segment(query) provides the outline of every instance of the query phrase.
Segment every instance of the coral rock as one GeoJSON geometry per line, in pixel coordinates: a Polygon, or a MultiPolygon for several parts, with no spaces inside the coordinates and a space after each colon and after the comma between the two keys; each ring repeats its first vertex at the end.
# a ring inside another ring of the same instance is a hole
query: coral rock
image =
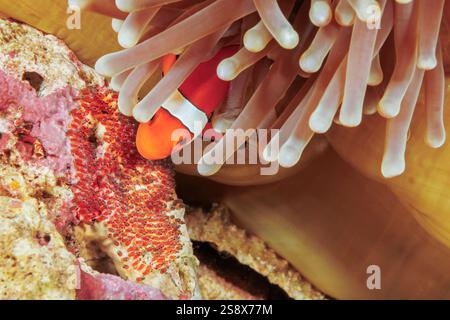
{"type": "Polygon", "coordinates": [[[57,231],[53,223],[48,219],[45,207],[40,207],[37,201],[33,200],[23,201],[7,197],[0,197],[0,299],[74,299],[77,280],[76,257],[67,250],[61,236],[57,231]]]}
{"type": "MultiPolygon", "coordinates": [[[[91,69],[81,64],[70,50],[59,40],[22,24],[0,19],[0,195],[26,203],[31,201],[40,213],[45,212],[48,221],[62,236],[66,248],[77,258],[83,258],[86,243],[95,243],[113,262],[113,272],[125,279],[159,289],[170,298],[191,298],[196,290],[196,261],[183,219],[184,208],[175,193],[172,166],[167,162],[150,162],[140,158],[134,145],[135,122],[118,114],[117,107],[117,95],[104,87],[104,80],[91,69]]],[[[102,294],[94,292],[85,296],[96,298],[163,297],[159,295],[141,292],[130,282],[122,282],[118,277],[97,275],[94,280],[100,281],[105,289],[102,294]]],[[[16,241],[28,241],[28,235],[13,232],[7,238],[0,234],[0,240],[10,244],[16,241]]],[[[26,275],[34,265],[28,260],[30,264],[24,263],[16,267],[26,275]]],[[[68,298],[75,295],[73,288],[69,295],[55,292],[53,297],[68,298]]],[[[24,288],[15,293],[6,292],[3,298],[15,298],[24,288]]],[[[49,253],[56,261],[59,254],[48,247],[49,253]]],[[[73,267],[73,263],[62,260],[53,262],[73,267]]],[[[38,289],[35,297],[30,290],[28,298],[40,298],[38,289]]],[[[51,282],[50,286],[57,287],[60,282],[51,282]]],[[[15,285],[20,289],[26,282],[15,285]]],[[[48,263],[43,260],[34,263],[48,263]]],[[[15,214],[20,215],[20,207],[15,214]]]]}

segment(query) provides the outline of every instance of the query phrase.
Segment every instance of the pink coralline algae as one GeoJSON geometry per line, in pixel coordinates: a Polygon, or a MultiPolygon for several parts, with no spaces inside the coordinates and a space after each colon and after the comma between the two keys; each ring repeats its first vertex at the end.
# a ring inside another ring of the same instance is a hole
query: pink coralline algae
{"type": "MultiPolygon", "coordinates": [[[[180,295],[189,295],[190,290],[184,287],[182,275],[175,274],[183,263],[176,259],[185,257],[184,244],[189,245],[188,239],[181,229],[184,223],[182,215],[173,213],[183,208],[175,193],[175,185],[172,167],[168,161],[151,162],[142,158],[136,150],[134,139],[137,127],[133,120],[119,114],[117,107],[117,94],[102,87],[91,88],[78,91],[70,88],[60,89],[46,97],[39,97],[34,89],[26,83],[0,71],[0,161],[18,168],[48,168],[56,177],[56,186],[67,189],[72,196],[54,201],[57,196],[42,190],[34,195],[47,204],[52,221],[69,242],[68,247],[73,253],[78,254],[77,244],[73,242],[73,226],[101,226],[106,229],[106,239],[112,243],[115,262],[128,273],[123,277],[147,284],[146,276],[162,275],[169,279],[181,279],[181,284],[176,283],[180,295]],[[20,161],[7,155],[10,150],[17,150],[20,161]]],[[[161,293],[151,293],[148,285],[136,286],[130,281],[121,282],[120,277],[103,275],[95,277],[84,275],[86,283],[101,283],[103,293],[83,291],[82,296],[98,298],[104,295],[119,298],[162,298],[161,293]]],[[[154,286],[159,283],[150,281],[154,286]]]]}
{"type": "Polygon", "coordinates": [[[0,71],[0,112],[4,113],[5,118],[13,123],[14,127],[15,135],[19,137],[16,148],[18,148],[23,158],[30,160],[36,160],[38,165],[48,167],[53,170],[57,174],[63,174],[71,165],[72,158],[65,132],[70,120],[70,112],[76,108],[76,102],[74,101],[75,91],[69,88],[60,90],[45,97],[39,97],[34,89],[0,71]]]}
{"type": "Polygon", "coordinates": [[[94,276],[82,271],[80,272],[80,288],[82,289],[77,290],[77,299],[80,300],[166,300],[167,298],[158,290],[151,287],[130,282],[131,281],[126,281],[116,276],[106,274],[102,274],[94,276]]]}

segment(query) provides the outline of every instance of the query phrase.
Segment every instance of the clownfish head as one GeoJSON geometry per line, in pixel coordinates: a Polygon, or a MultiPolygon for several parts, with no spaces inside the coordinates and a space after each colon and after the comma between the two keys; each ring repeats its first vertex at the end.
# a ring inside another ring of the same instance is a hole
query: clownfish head
{"type": "Polygon", "coordinates": [[[184,129],[184,132],[188,133],[187,129],[180,120],[173,116],[167,111],[165,109],[161,108],[155,115],[150,122],[139,125],[136,138],[136,144],[138,152],[145,158],[151,160],[157,160],[164,159],[171,155],[181,141],[187,139],[181,135],[176,135],[177,130],[184,129]]]}
{"type": "MultiPolygon", "coordinates": [[[[223,60],[233,55],[238,49],[237,45],[223,48],[210,60],[203,63],[198,66],[173,95],[169,98],[148,123],[140,124],[137,134],[136,141],[137,148],[140,154],[145,158],[151,160],[158,160],[166,158],[171,155],[173,151],[179,147],[181,142],[184,144],[190,142],[194,136],[194,132],[200,133],[209,122],[209,118],[217,107],[224,101],[228,93],[229,87],[229,82],[224,81],[219,78],[216,71],[219,63],[223,60]]],[[[167,74],[176,61],[176,56],[171,54],[164,57],[162,63],[163,74],[167,74]]]]}

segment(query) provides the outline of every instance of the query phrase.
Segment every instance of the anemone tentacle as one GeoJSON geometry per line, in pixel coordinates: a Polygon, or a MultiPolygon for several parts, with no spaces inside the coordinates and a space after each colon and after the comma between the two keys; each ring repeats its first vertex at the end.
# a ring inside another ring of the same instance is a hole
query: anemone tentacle
{"type": "MultiPolygon", "coordinates": [[[[443,123],[443,66],[439,32],[444,12],[445,0],[426,1],[422,0],[230,0],[116,0],[116,8],[110,0],[101,7],[100,0],[79,0],[86,8],[107,14],[116,19],[113,23],[121,41],[129,49],[107,55],[98,61],[97,69],[102,75],[113,76],[113,84],[120,92],[133,93],[133,97],[125,100],[121,111],[141,122],[148,121],[167,97],[186,77],[189,70],[206,59],[206,52],[213,52],[232,42],[239,42],[241,50],[220,64],[217,71],[220,78],[236,82],[236,88],[230,91],[229,101],[242,103],[239,107],[234,106],[226,121],[214,121],[223,132],[227,129],[271,128],[275,125],[282,130],[272,138],[281,139],[277,158],[268,157],[289,168],[299,162],[302,152],[314,135],[326,133],[333,123],[350,127],[358,126],[365,116],[376,113],[387,119],[386,147],[381,171],[386,178],[401,174],[406,166],[401,162],[404,157],[409,121],[415,110],[416,96],[423,86],[426,93],[427,122],[429,126],[426,141],[432,147],[442,146],[446,138],[443,123]],[[154,62],[164,55],[175,52],[180,54],[180,66],[185,59],[186,67],[175,68],[139,103],[135,97],[143,81],[137,81],[135,90],[126,78],[132,79],[142,64],[154,62]],[[295,91],[303,93],[283,99],[285,105],[278,105],[284,96],[295,91]],[[117,20],[118,12],[125,14],[124,22],[117,20]],[[307,79],[303,81],[293,81],[300,77],[307,79]],[[387,57],[395,63],[386,63],[387,57]],[[397,159],[395,164],[387,159],[397,159]]],[[[198,169],[201,174],[208,175],[215,174],[227,158],[212,166],[204,165],[211,152],[225,149],[225,138],[200,160],[198,169]]],[[[227,155],[231,156],[234,150],[228,150],[227,155]]]]}

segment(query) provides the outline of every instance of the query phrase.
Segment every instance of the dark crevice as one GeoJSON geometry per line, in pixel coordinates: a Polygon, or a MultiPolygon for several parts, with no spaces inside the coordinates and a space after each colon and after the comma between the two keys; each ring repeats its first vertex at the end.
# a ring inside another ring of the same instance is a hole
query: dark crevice
{"type": "Polygon", "coordinates": [[[279,287],[269,282],[266,277],[261,275],[249,267],[240,263],[235,257],[218,252],[210,243],[193,241],[194,253],[201,263],[206,266],[228,282],[256,297],[271,300],[281,300],[290,299],[290,297],[279,287]]]}
{"type": "Polygon", "coordinates": [[[22,78],[23,81],[27,81],[36,91],[37,92],[39,92],[44,79],[41,75],[35,72],[24,72],[22,78]]]}

